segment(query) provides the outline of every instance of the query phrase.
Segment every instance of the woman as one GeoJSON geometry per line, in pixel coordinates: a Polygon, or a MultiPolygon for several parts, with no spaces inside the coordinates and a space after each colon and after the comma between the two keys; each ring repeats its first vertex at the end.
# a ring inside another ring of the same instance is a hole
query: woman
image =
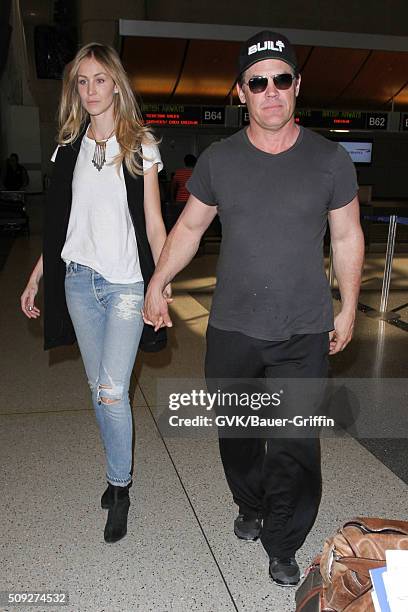
{"type": "MultiPolygon", "coordinates": [[[[109,510],[104,533],[105,542],[114,542],[126,536],[132,461],[132,420],[128,393],[130,378],[140,339],[142,349],[153,351],[164,347],[166,339],[162,329],[156,334],[149,325],[144,327],[141,312],[144,294],[166,238],[161,212],[157,173],[162,166],[156,142],[143,124],[142,117],[117,53],[108,46],[92,43],[81,49],[65,72],[59,111],[58,147],[52,158],[55,164],[45,212],[43,251],[21,297],[21,308],[27,317],[36,318],[41,314],[34,302],[40,279],[44,274],[45,349],[71,343],[77,339],[92,393],[92,399],[105,451],[108,487],[102,496],[101,506],[109,510]]],[[[170,288],[166,289],[166,297],[170,302],[170,288]]]]}

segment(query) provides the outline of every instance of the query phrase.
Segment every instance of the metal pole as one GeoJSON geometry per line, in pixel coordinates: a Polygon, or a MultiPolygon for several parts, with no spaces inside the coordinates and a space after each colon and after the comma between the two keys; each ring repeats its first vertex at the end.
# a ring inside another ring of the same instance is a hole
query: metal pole
{"type": "Polygon", "coordinates": [[[378,320],[378,330],[376,352],[374,365],[373,376],[375,380],[381,379],[383,375],[384,361],[385,330],[386,321],[382,320],[378,320]]]}
{"type": "Polygon", "coordinates": [[[387,244],[386,259],[385,264],[381,298],[380,307],[380,312],[382,315],[386,313],[387,309],[391,277],[396,234],[397,220],[397,215],[391,215],[390,220],[387,244]]]}
{"type": "Polygon", "coordinates": [[[392,270],[393,259],[395,243],[397,223],[397,215],[390,215],[386,255],[385,262],[380,305],[380,309],[367,312],[366,315],[371,318],[387,321],[399,319],[400,315],[395,311],[387,312],[389,294],[392,270]]]}

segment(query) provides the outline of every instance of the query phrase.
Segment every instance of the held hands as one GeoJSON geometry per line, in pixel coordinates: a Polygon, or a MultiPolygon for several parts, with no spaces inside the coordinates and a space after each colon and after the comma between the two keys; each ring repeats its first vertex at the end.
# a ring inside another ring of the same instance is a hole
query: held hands
{"type": "Polygon", "coordinates": [[[168,304],[173,302],[172,294],[172,290],[171,283],[169,283],[164,289],[162,293],[163,293],[163,296],[166,300],[168,304]]]}
{"type": "Polygon", "coordinates": [[[343,350],[352,339],[355,319],[355,311],[349,312],[341,311],[335,318],[334,325],[335,329],[330,332],[330,344],[329,355],[333,355],[343,350]]]}
{"type": "Polygon", "coordinates": [[[38,283],[35,281],[30,279],[20,298],[21,309],[24,314],[29,318],[37,319],[40,315],[40,310],[35,306],[34,301],[38,291],[38,283]]]}
{"type": "Polygon", "coordinates": [[[156,331],[162,327],[172,327],[172,322],[169,315],[168,306],[173,300],[171,296],[172,294],[171,284],[168,284],[163,291],[151,283],[148,288],[145,298],[143,310],[142,311],[143,319],[145,323],[153,326],[155,331],[156,331]]]}

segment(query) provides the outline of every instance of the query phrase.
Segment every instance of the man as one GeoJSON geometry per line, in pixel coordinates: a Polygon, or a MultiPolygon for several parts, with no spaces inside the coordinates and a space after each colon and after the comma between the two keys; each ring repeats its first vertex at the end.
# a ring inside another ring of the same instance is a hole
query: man
{"type": "Polygon", "coordinates": [[[169,231],[173,228],[185,206],[190,194],[186,186],[187,181],[191,176],[197,160],[195,156],[191,154],[187,154],[184,158],[185,167],[177,169],[172,176],[170,188],[170,195],[171,201],[165,205],[165,213],[164,213],[166,229],[169,231]]]}
{"type": "Polygon", "coordinates": [[[171,198],[172,202],[184,204],[186,203],[190,194],[186,187],[186,183],[191,176],[197,160],[195,156],[191,154],[187,154],[184,158],[184,168],[178,168],[175,172],[171,184],[171,198]]]}
{"type": "MultiPolygon", "coordinates": [[[[216,285],[207,334],[206,377],[208,381],[236,378],[280,377],[285,378],[326,378],[328,355],[342,351],[352,338],[364,251],[354,166],[342,147],[296,124],[293,116],[301,82],[294,50],[285,36],[264,30],[249,39],[241,48],[237,89],[241,103],[248,105],[249,127],[220,142],[211,145],[200,157],[188,187],[191,195],[184,211],[168,238],[146,296],[144,318],[157,328],[171,324],[162,289],[193,257],[201,236],[218,210],[223,230],[216,285]],[[331,296],[324,270],[323,241],[328,218],[330,226],[335,270],[341,294],[342,307],[334,322],[331,296]]],[[[239,511],[234,527],[235,534],[241,539],[254,540],[259,536],[270,558],[269,574],[278,585],[291,586],[299,583],[300,575],[295,555],[313,525],[320,501],[321,482],[319,440],[315,437],[306,439],[220,439],[220,450],[226,477],[239,511]]]]}
{"type": "Polygon", "coordinates": [[[24,189],[28,186],[29,180],[28,174],[26,168],[19,163],[19,158],[16,153],[12,153],[6,161],[5,170],[4,172],[3,183],[6,190],[17,191],[21,189],[24,189]]]}

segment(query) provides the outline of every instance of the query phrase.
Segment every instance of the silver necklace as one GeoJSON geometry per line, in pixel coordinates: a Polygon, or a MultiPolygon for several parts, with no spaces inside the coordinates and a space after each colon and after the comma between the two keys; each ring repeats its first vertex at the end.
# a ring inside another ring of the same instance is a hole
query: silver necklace
{"type": "Polygon", "coordinates": [[[95,148],[93,157],[92,162],[96,169],[100,172],[106,161],[106,144],[109,139],[115,131],[115,127],[106,139],[101,140],[97,140],[93,131],[92,126],[89,127],[90,131],[95,141],[95,148]]]}

